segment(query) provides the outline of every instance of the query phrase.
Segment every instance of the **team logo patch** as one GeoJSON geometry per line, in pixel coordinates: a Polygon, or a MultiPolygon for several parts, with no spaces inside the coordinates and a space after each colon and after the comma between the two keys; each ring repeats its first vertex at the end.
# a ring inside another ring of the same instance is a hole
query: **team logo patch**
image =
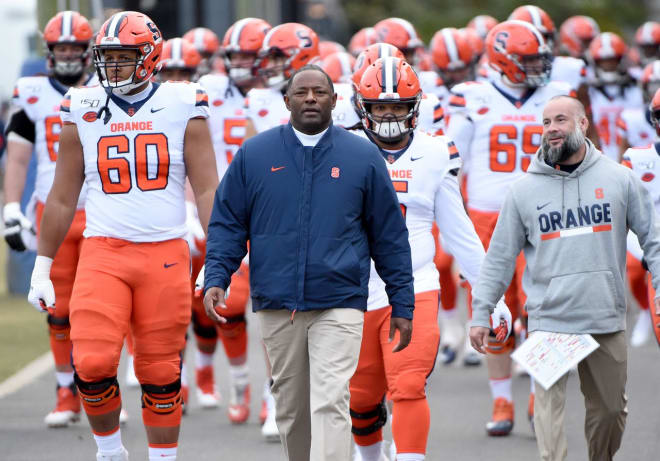
{"type": "Polygon", "coordinates": [[[88,111],[82,116],[83,120],[90,123],[96,121],[98,117],[97,114],[97,112],[93,111],[88,111]]]}
{"type": "Polygon", "coordinates": [[[30,104],[35,104],[39,99],[39,98],[35,96],[32,96],[26,100],[30,104]]]}
{"type": "Polygon", "coordinates": [[[264,117],[268,114],[268,110],[266,109],[261,109],[258,113],[258,114],[260,117],[264,117]]]}
{"type": "Polygon", "coordinates": [[[213,106],[218,107],[222,105],[223,103],[223,101],[219,99],[217,99],[212,102],[213,106]]]}
{"type": "Polygon", "coordinates": [[[481,107],[478,111],[477,110],[478,114],[482,115],[486,114],[489,110],[489,108],[484,106],[485,107],[481,107]]]}
{"type": "Polygon", "coordinates": [[[648,172],[649,173],[646,173],[641,177],[642,181],[647,182],[648,182],[652,181],[655,177],[656,176],[652,173],[648,172]]]}
{"type": "Polygon", "coordinates": [[[130,107],[129,109],[128,107],[127,114],[132,117],[135,113],[135,109],[134,107],[130,107]]]}
{"type": "Polygon", "coordinates": [[[641,132],[640,135],[641,138],[644,139],[648,138],[648,134],[644,132],[641,132]]]}
{"type": "Polygon", "coordinates": [[[340,169],[337,167],[332,167],[331,172],[331,177],[334,178],[338,178],[340,174],[340,169]]]}

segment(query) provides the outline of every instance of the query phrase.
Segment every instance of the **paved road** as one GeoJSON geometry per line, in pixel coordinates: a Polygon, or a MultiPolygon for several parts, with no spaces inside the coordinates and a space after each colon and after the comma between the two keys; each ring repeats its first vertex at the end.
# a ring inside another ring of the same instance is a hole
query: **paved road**
{"type": "MultiPolygon", "coordinates": [[[[535,442],[526,419],[526,411],[529,382],[527,377],[517,377],[514,382],[514,397],[516,404],[516,425],[511,436],[504,438],[488,438],[483,427],[491,409],[485,367],[466,369],[459,365],[446,367],[439,364],[429,381],[428,392],[432,415],[432,424],[427,460],[453,460],[526,461],[538,459],[535,442]]],[[[51,408],[54,384],[52,373],[48,373],[14,394],[0,400],[0,461],[88,461],[94,459],[95,447],[86,422],[81,422],[68,429],[47,430],[41,420],[51,408]]],[[[253,393],[252,414],[249,423],[239,427],[229,424],[223,409],[203,410],[197,407],[193,396],[184,420],[180,439],[179,460],[211,460],[284,460],[279,444],[270,444],[262,440],[257,419],[264,376],[260,345],[251,340],[250,353],[253,393]]],[[[660,459],[660,439],[657,432],[660,422],[658,391],[660,387],[660,349],[650,341],[645,347],[629,350],[629,377],[628,381],[629,411],[628,423],[622,447],[616,459],[642,461],[660,459]]],[[[579,391],[577,375],[570,376],[567,407],[568,461],[586,460],[586,447],[582,430],[584,415],[582,396],[579,391]]],[[[131,419],[122,430],[123,441],[133,460],[147,460],[145,434],[141,422],[138,389],[123,389],[123,400],[131,419]]],[[[218,355],[216,371],[222,393],[226,396],[226,360],[218,355]]],[[[250,333],[256,338],[256,319],[250,315],[250,333]]],[[[189,376],[193,376],[189,366],[189,376]]]]}

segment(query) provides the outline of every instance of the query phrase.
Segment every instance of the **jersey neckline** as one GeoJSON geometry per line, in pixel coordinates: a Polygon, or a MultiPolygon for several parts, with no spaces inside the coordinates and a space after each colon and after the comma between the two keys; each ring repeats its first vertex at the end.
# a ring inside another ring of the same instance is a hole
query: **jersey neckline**
{"type": "Polygon", "coordinates": [[[112,93],[110,93],[110,99],[121,109],[128,115],[132,117],[136,113],[137,113],[140,109],[153,95],[160,85],[161,84],[157,82],[153,82],[153,88],[145,98],[141,100],[131,103],[127,101],[120,98],[112,93]]]}

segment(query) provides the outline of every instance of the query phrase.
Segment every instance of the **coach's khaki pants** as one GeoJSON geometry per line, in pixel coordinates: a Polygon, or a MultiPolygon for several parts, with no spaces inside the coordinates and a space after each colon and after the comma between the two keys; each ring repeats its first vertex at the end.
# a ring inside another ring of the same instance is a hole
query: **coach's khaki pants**
{"type": "MultiPolygon", "coordinates": [[[[589,461],[610,461],[620,446],[624,431],[627,413],[627,398],[625,394],[627,375],[627,352],[625,331],[608,334],[592,335],[600,346],[578,365],[581,390],[585,399],[586,414],[585,419],[585,434],[588,446],[589,461]]],[[[537,382],[535,387],[534,424],[538,447],[542,461],[561,461],[567,458],[567,444],[564,429],[564,412],[568,374],[562,377],[547,391],[537,382]]]]}
{"type": "Polygon", "coordinates": [[[361,343],[364,314],[361,310],[347,308],[330,309],[296,312],[293,318],[289,310],[264,310],[257,312],[262,336],[272,368],[273,385],[272,390],[276,405],[276,421],[285,453],[289,461],[349,461],[351,449],[351,419],[349,413],[349,381],[356,369],[361,343]]]}

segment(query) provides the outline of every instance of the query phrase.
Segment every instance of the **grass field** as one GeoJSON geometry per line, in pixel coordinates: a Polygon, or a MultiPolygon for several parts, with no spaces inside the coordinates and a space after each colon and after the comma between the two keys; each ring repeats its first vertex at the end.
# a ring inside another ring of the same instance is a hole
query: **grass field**
{"type": "Polygon", "coordinates": [[[49,349],[49,344],[46,320],[46,315],[38,313],[27,301],[25,297],[16,297],[4,294],[0,296],[0,324],[2,331],[0,335],[0,383],[49,349]]]}

